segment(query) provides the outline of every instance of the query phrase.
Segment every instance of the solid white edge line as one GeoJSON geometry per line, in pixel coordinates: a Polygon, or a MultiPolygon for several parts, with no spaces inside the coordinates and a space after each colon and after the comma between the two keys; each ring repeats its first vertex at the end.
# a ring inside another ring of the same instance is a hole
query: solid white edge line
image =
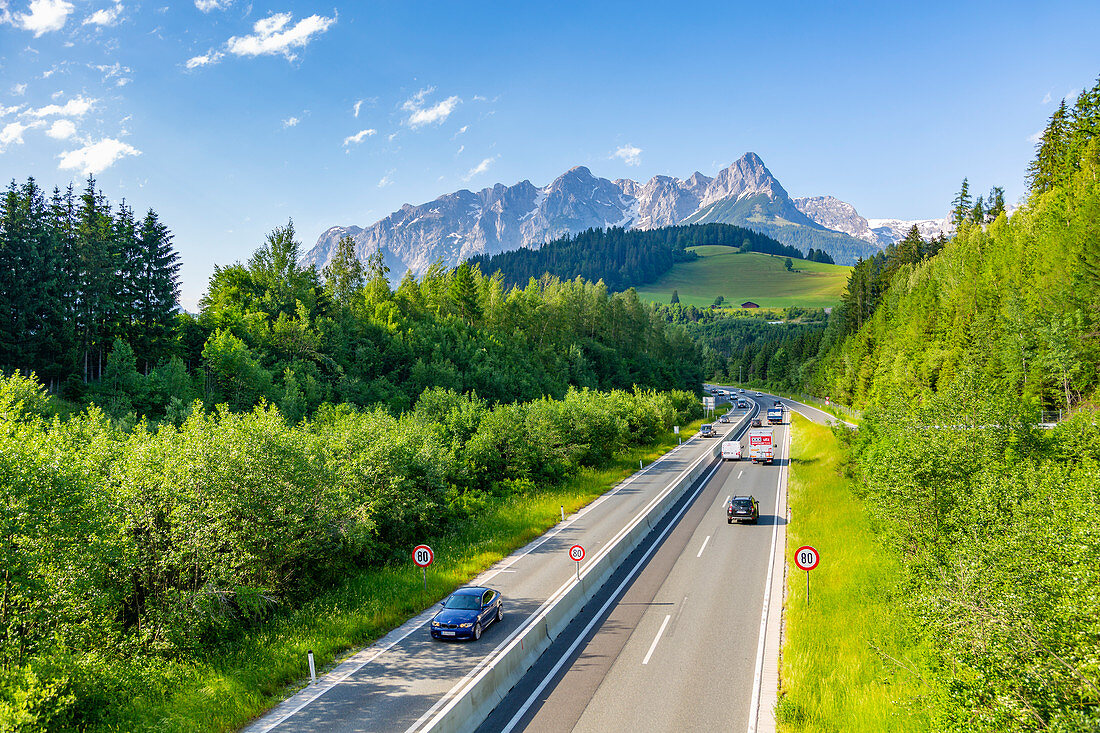
{"type": "MultiPolygon", "coordinates": [[[[410,726],[406,729],[405,733],[412,733],[424,725],[423,730],[430,730],[441,716],[457,702],[468,686],[475,683],[478,678],[495,665],[496,661],[517,644],[525,630],[538,623],[549,611],[558,598],[579,580],[572,576],[554,593],[505,640],[486,656],[410,726]]],[[[678,482],[708,456],[705,451],[656,495],[638,514],[604,545],[580,573],[581,577],[586,577],[597,560],[610,553],[624,535],[628,533],[648,515],[654,505],[660,502],[678,482]]],[[[720,462],[711,473],[721,466],[720,462]]],[[[710,453],[709,458],[713,459],[714,455],[710,453]]],[[[723,434],[728,436],[732,430],[723,434]]]]}
{"type": "Polygon", "coordinates": [[[775,550],[780,520],[779,512],[784,473],[789,466],[789,456],[790,430],[788,425],[784,441],[784,454],[788,456],[786,464],[782,466],[777,479],[777,491],[774,516],[775,520],[773,530],[766,582],[763,599],[757,654],[748,723],[747,733],[755,733],[758,721],[767,624],[770,603],[772,579],[775,557],[775,550]]]}
{"type": "Polygon", "coordinates": [[[624,589],[630,582],[683,514],[702,491],[720,466],[719,463],[703,480],[695,493],[665,526],[660,535],[652,542],[647,550],[585,627],[550,671],[546,674],[532,693],[500,733],[510,733],[561,667],[604,614],[610,605],[617,600],[624,589]]]}
{"type": "MultiPolygon", "coordinates": [[[[377,650],[362,661],[339,677],[324,680],[315,686],[310,686],[296,694],[306,693],[305,698],[302,702],[270,722],[258,721],[247,728],[262,733],[266,733],[274,729],[315,701],[327,692],[350,677],[364,667],[426,625],[434,614],[434,605],[421,612],[422,619],[412,618],[416,623],[395,639],[377,650]],[[313,694],[308,694],[310,687],[313,687],[313,694]]],[[[546,542],[551,539],[609,498],[623,489],[656,464],[671,456],[675,450],[688,444],[685,443],[674,447],[643,469],[633,473],[616,487],[589,504],[565,522],[561,522],[538,540],[528,545],[524,551],[510,562],[495,571],[489,570],[487,575],[481,578],[481,582],[485,582],[504,570],[512,566],[546,542]]],[[[485,658],[486,661],[512,637],[508,637],[485,658]]],[[[699,459],[695,459],[687,470],[691,470],[699,459]]],[[[352,655],[345,662],[353,660],[356,655],[352,655]]],[[[367,647],[358,653],[371,648],[367,647]]]]}
{"type": "Polygon", "coordinates": [[[649,649],[642,662],[642,665],[647,665],[660,640],[671,617],[671,615],[666,615],[649,649]]]}
{"type": "Polygon", "coordinates": [[[708,535],[703,542],[697,555],[697,558],[701,556],[707,545],[711,536],[708,535]]]}

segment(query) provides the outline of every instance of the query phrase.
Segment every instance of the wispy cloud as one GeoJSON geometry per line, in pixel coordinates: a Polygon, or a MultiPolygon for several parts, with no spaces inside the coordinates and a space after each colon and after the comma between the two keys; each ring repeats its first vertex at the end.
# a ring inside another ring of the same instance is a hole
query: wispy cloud
{"type": "Polygon", "coordinates": [[[282,121],[282,124],[284,129],[296,126],[300,123],[300,119],[296,116],[292,116],[282,121]]]}
{"type": "Polygon", "coordinates": [[[10,114],[18,112],[22,109],[22,105],[15,105],[10,107],[0,106],[0,117],[4,117],[10,114]]]}
{"type": "Polygon", "coordinates": [[[12,23],[18,27],[33,32],[36,38],[48,32],[57,31],[62,29],[74,8],[73,4],[64,0],[32,0],[28,6],[29,13],[18,13],[10,16],[12,23]]]}
{"type": "Polygon", "coordinates": [[[227,8],[231,5],[233,0],[194,0],[194,4],[197,9],[204,13],[209,13],[214,10],[222,10],[227,8]]]}
{"type": "Polygon", "coordinates": [[[380,188],[384,188],[390,186],[394,182],[391,177],[392,171],[385,174],[379,181],[377,185],[379,189],[380,188]]]}
{"type": "Polygon", "coordinates": [[[81,148],[65,152],[58,156],[60,160],[59,169],[66,170],[79,170],[85,175],[95,175],[105,170],[124,157],[141,155],[141,151],[128,144],[112,138],[106,138],[94,143],[89,143],[81,148]]]}
{"type": "Polygon", "coordinates": [[[103,27],[116,25],[123,11],[123,7],[120,2],[116,2],[112,8],[102,9],[96,11],[83,20],[83,25],[95,25],[103,27]]]}
{"type": "Polygon", "coordinates": [[[410,113],[405,122],[408,126],[414,129],[431,124],[440,124],[448,118],[462,99],[456,96],[451,96],[431,106],[425,106],[427,98],[434,91],[434,87],[428,87],[419,91],[403,103],[401,109],[410,113]]]}
{"type": "Polygon", "coordinates": [[[375,135],[377,131],[374,129],[364,129],[359,131],[359,132],[344,139],[343,146],[347,147],[353,144],[359,144],[366,138],[375,135]]]}
{"type": "Polygon", "coordinates": [[[276,13],[256,22],[253,27],[254,33],[250,35],[230,38],[227,42],[227,50],[235,55],[252,57],[264,55],[281,55],[292,61],[297,57],[293,49],[304,48],[318,35],[325,32],[337,20],[335,15],[330,18],[314,14],[291,25],[292,17],[290,13],[276,13]]]}
{"type": "Polygon", "coordinates": [[[53,104],[38,108],[29,109],[21,114],[27,116],[40,118],[50,116],[75,117],[81,117],[93,108],[98,100],[90,99],[78,95],[62,105],[53,104]]]}
{"type": "Polygon", "coordinates": [[[457,157],[462,154],[463,150],[464,152],[465,146],[461,144],[459,148],[456,152],[455,156],[457,157]]]}
{"type": "Polygon", "coordinates": [[[0,153],[3,153],[11,144],[24,144],[23,133],[28,130],[43,126],[45,123],[41,121],[26,123],[12,122],[4,126],[0,131],[0,153]]]}
{"type": "Polygon", "coordinates": [[[470,169],[462,179],[464,182],[468,182],[476,176],[486,172],[496,160],[496,157],[484,158],[477,166],[470,169]]]}
{"type": "Polygon", "coordinates": [[[355,118],[358,118],[361,107],[363,103],[363,100],[359,100],[354,103],[353,109],[353,114],[355,118]]]}
{"type": "Polygon", "coordinates": [[[185,65],[188,70],[190,70],[204,66],[214,64],[221,60],[225,55],[221,52],[212,49],[205,54],[193,57],[188,60],[185,65]]]}
{"type": "Polygon", "coordinates": [[[131,69],[117,62],[110,65],[98,65],[93,68],[104,74],[103,82],[105,82],[111,79],[115,79],[115,85],[122,88],[132,80],[127,75],[131,73],[131,69]]]}
{"type": "Polygon", "coordinates": [[[640,157],[642,150],[628,143],[620,147],[612,154],[611,158],[620,158],[629,166],[636,166],[640,165],[640,157]]]}
{"type": "Polygon", "coordinates": [[[60,140],[68,139],[76,134],[77,129],[74,123],[68,119],[60,119],[55,121],[46,132],[49,137],[60,140]]]}
{"type": "Polygon", "coordinates": [[[1042,105],[1046,105],[1052,101],[1052,98],[1050,92],[1047,92],[1044,96],[1041,102],[1042,105]]]}
{"type": "Polygon", "coordinates": [[[451,140],[455,140],[461,135],[462,135],[469,129],[469,125],[464,125],[456,131],[454,135],[451,138],[451,140]]]}
{"type": "Polygon", "coordinates": [[[11,89],[11,93],[15,96],[22,96],[26,91],[27,87],[27,83],[18,83],[13,85],[11,89]]]}

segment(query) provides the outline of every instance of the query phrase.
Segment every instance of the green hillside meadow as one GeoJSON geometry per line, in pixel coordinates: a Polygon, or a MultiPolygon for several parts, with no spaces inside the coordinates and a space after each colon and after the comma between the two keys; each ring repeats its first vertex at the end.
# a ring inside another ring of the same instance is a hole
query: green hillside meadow
{"type": "Polygon", "coordinates": [[[743,253],[731,247],[711,245],[690,248],[701,256],[699,260],[675,264],[669,271],[655,282],[638,291],[642,299],[668,303],[675,288],[683,305],[710,306],[718,295],[724,296],[726,305],[737,305],[750,300],[764,307],[826,307],[838,304],[852,268],[793,259],[795,272],[786,272],[784,258],[756,253],[743,253]]]}

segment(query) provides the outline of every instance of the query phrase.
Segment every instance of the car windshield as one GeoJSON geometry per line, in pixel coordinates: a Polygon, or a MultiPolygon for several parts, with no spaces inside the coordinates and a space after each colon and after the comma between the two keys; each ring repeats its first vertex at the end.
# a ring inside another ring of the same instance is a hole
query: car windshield
{"type": "Polygon", "coordinates": [[[480,608],[480,596],[476,595],[460,594],[454,594],[446,602],[445,608],[456,610],[476,610],[480,608]]]}

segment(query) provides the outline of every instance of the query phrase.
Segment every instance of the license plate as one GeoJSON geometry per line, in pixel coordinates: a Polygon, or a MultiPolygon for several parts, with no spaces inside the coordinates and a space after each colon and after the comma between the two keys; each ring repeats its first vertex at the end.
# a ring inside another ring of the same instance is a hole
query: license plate
{"type": "Polygon", "coordinates": [[[456,632],[452,631],[444,630],[442,632],[441,630],[441,635],[446,636],[454,636],[456,632]]]}

